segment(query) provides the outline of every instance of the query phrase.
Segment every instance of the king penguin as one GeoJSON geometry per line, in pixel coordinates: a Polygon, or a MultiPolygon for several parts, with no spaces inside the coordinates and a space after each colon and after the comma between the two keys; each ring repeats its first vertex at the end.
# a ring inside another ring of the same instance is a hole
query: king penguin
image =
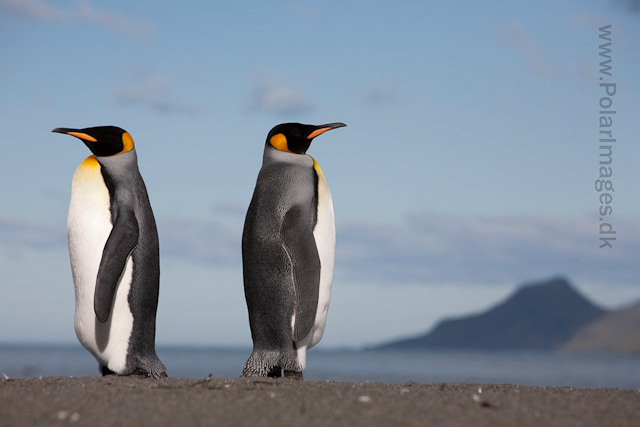
{"type": "Polygon", "coordinates": [[[324,175],[317,162],[306,152],[314,138],[329,130],[346,126],[342,123],[333,123],[317,126],[294,123],[276,125],[269,133],[265,145],[262,165],[245,221],[242,240],[243,278],[254,350],[243,368],[242,377],[263,376],[278,377],[283,376],[303,380],[302,371],[306,365],[306,350],[317,344],[323,336],[329,304],[334,262],[335,242],[335,226],[332,199],[324,175]]]}
{"type": "Polygon", "coordinates": [[[57,128],[52,131],[78,137],[94,153],[80,164],[73,177],[67,228],[70,258],[75,291],[75,330],[80,343],[97,359],[101,375],[144,375],[155,378],[166,377],[166,368],[156,355],[155,348],[156,316],[159,292],[159,243],[156,225],[145,185],[138,168],[136,153],[131,135],[119,127],[103,126],[80,129],[57,128]]]}

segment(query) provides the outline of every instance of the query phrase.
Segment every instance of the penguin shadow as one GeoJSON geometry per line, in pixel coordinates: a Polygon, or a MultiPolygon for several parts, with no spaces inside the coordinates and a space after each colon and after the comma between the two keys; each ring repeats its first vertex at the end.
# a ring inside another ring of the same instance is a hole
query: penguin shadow
{"type": "Polygon", "coordinates": [[[97,318],[98,317],[94,318],[95,326],[95,331],[96,343],[98,350],[102,353],[106,348],[109,342],[112,320],[113,316],[109,316],[109,319],[105,323],[101,323],[97,318]]]}
{"type": "Polygon", "coordinates": [[[98,320],[97,316],[94,316],[95,339],[98,350],[103,353],[109,343],[112,324],[112,320],[115,315],[115,309],[117,296],[124,276],[126,271],[126,267],[121,273],[118,279],[116,287],[113,293],[113,298],[109,312],[110,314],[106,322],[102,323],[98,320]]]}

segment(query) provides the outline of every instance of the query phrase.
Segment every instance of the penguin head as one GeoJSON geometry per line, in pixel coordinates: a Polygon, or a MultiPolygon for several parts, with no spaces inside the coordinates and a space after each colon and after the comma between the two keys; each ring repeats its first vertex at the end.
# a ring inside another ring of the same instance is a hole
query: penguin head
{"type": "Polygon", "coordinates": [[[298,154],[305,154],[313,139],[323,133],[332,129],[347,126],[343,123],[338,122],[315,126],[297,123],[286,123],[280,124],[271,129],[267,138],[266,144],[282,151],[298,154]]]}
{"type": "Polygon", "coordinates": [[[63,128],[56,128],[51,132],[61,133],[71,135],[81,139],[90,150],[97,156],[109,156],[126,152],[134,148],[133,140],[129,133],[119,127],[111,126],[100,126],[81,129],[63,128]]]}

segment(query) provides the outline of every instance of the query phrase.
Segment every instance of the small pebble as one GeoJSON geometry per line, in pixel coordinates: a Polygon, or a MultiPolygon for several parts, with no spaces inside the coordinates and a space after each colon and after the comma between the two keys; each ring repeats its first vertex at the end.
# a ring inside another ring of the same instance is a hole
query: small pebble
{"type": "Polygon", "coordinates": [[[363,395],[358,398],[358,401],[362,403],[367,403],[371,402],[371,397],[369,396],[363,395]]]}
{"type": "Polygon", "coordinates": [[[402,388],[400,391],[401,394],[405,394],[410,392],[410,389],[406,388],[402,388]]]}
{"type": "Polygon", "coordinates": [[[75,422],[79,421],[80,417],[80,414],[76,412],[75,412],[71,415],[70,420],[71,422],[75,422]]]}
{"type": "Polygon", "coordinates": [[[68,412],[66,411],[59,411],[57,415],[58,419],[62,420],[66,420],[69,416],[68,412]]]}
{"type": "Polygon", "coordinates": [[[277,395],[273,392],[270,392],[269,396],[271,397],[269,398],[275,398],[276,396],[277,395]]]}

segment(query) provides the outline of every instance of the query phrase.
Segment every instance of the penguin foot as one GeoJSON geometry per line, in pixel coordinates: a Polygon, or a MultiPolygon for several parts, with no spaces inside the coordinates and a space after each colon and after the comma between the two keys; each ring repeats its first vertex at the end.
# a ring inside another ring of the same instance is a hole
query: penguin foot
{"type": "Polygon", "coordinates": [[[148,356],[138,361],[137,365],[131,374],[137,374],[144,375],[148,377],[156,379],[168,377],[165,365],[157,358],[154,354],[153,356],[148,356]]]}
{"type": "Polygon", "coordinates": [[[167,371],[163,371],[158,373],[151,372],[147,373],[147,376],[151,378],[157,379],[162,378],[167,378],[168,376],[169,375],[165,372],[167,371]]]}
{"type": "Polygon", "coordinates": [[[294,371],[284,370],[284,376],[285,378],[294,380],[298,380],[302,381],[303,379],[303,375],[302,371],[294,371]]]}
{"type": "Polygon", "coordinates": [[[245,364],[242,372],[241,377],[282,377],[282,370],[289,371],[301,371],[301,367],[297,364],[297,353],[293,350],[289,352],[281,351],[268,351],[259,349],[253,351],[250,357],[245,364]]]}
{"type": "Polygon", "coordinates": [[[167,372],[166,374],[166,369],[162,363],[161,367],[157,366],[154,366],[150,368],[146,369],[140,369],[135,373],[141,373],[139,374],[145,375],[150,378],[156,379],[169,377],[168,376],[167,372]]]}

